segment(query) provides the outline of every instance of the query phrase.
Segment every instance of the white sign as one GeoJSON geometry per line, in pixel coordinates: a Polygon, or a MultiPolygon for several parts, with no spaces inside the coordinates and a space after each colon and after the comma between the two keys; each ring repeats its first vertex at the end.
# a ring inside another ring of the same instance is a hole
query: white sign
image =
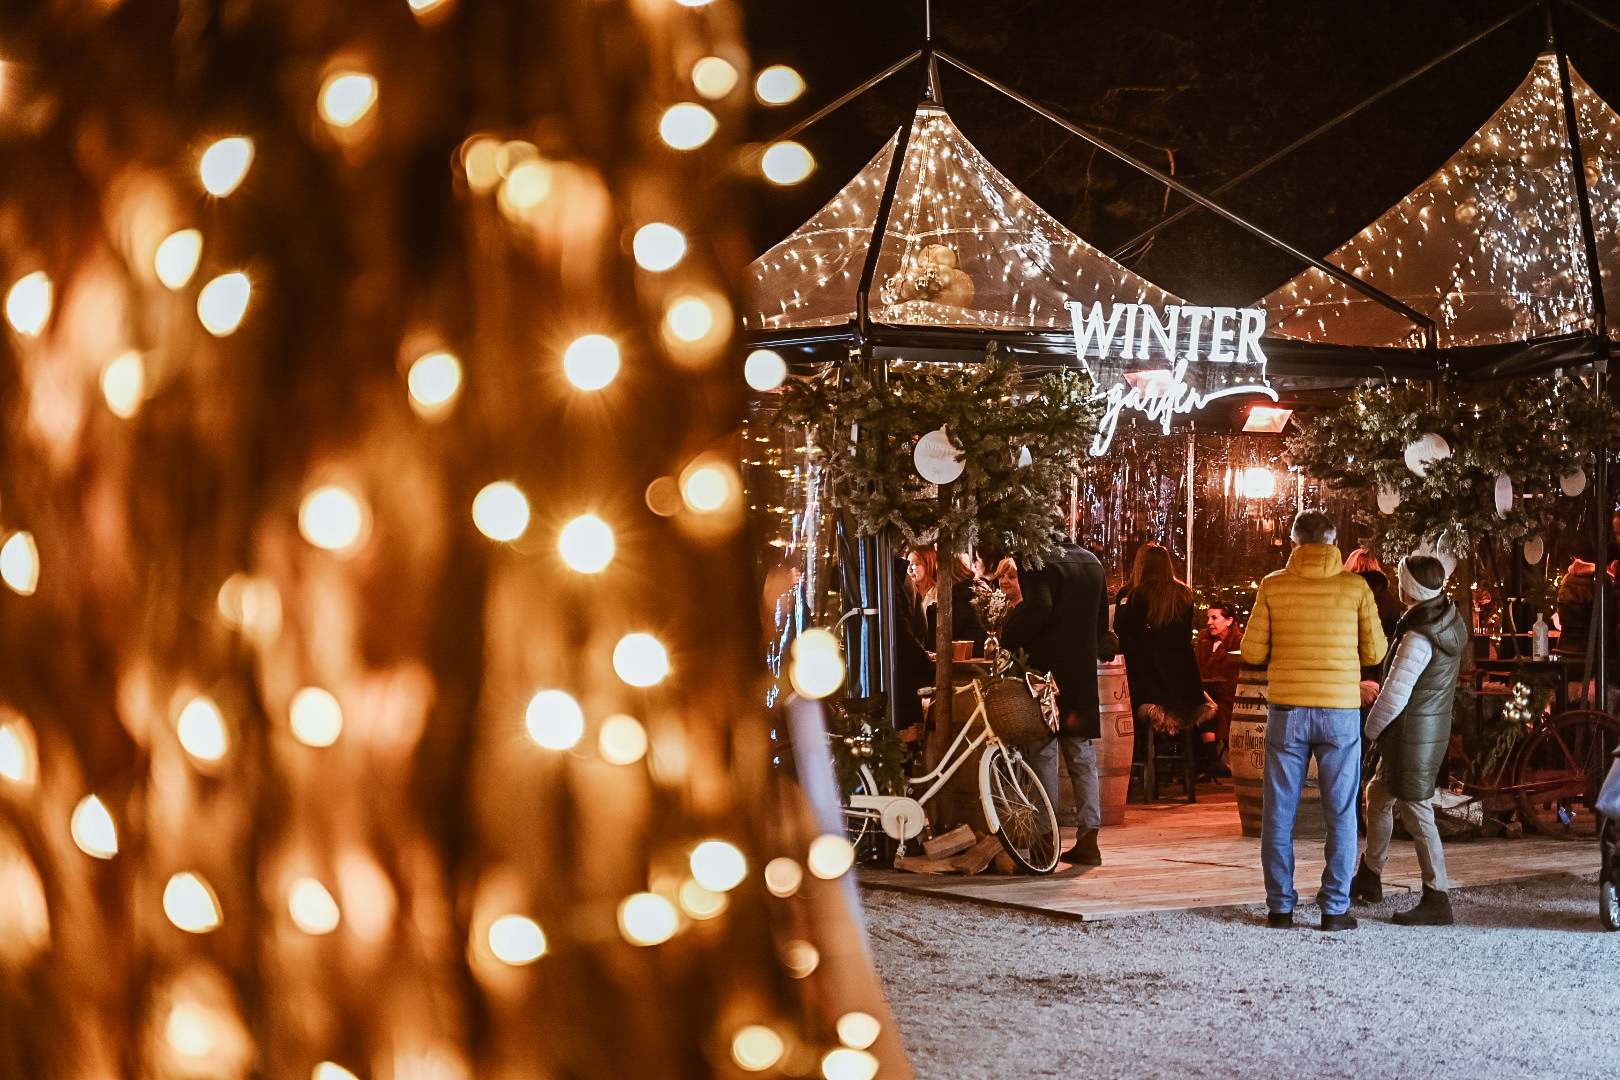
{"type": "Polygon", "coordinates": [[[941,428],[926,434],[919,439],[914,450],[914,462],[918,472],[924,479],[933,484],[948,483],[958,478],[965,469],[964,455],[951,444],[945,429],[941,428]]]}
{"type": "Polygon", "coordinates": [[[1261,309],[1170,305],[1160,310],[1144,304],[1114,304],[1105,320],[1101,303],[1094,303],[1088,315],[1081,302],[1069,302],[1077,357],[1097,386],[1096,396],[1106,399],[1105,414],[1090,451],[1094,457],[1106,454],[1123,410],[1133,409],[1160,423],[1168,435],[1174,414],[1193,413],[1219,397],[1259,393],[1277,401],[1266,377],[1261,339],[1265,331],[1266,313],[1261,309]]]}

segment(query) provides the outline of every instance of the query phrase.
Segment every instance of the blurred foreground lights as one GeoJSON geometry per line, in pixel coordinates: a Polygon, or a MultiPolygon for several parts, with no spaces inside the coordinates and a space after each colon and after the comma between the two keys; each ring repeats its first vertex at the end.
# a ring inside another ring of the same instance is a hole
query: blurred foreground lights
{"type": "Polygon", "coordinates": [[[682,103],[670,107],[660,119],[659,128],[660,137],[670,147],[677,150],[691,150],[702,146],[710,140],[717,130],[718,123],[714,115],[705,107],[692,103],[682,103]]]}
{"type": "Polygon", "coordinates": [[[614,765],[629,765],[641,760],[646,754],[648,747],[647,733],[642,724],[632,717],[616,713],[603,721],[598,738],[598,748],[603,759],[614,765]]]}
{"type": "Polygon", "coordinates": [[[812,629],[801,634],[791,648],[790,682],[797,693],[808,698],[825,698],[837,690],[844,682],[846,670],[836,637],[826,630],[812,629]]]}
{"type": "Polygon", "coordinates": [[[288,905],[289,913],[295,925],[305,933],[316,936],[328,934],[337,929],[341,918],[340,909],[329,891],[316,879],[307,877],[296,880],[289,892],[288,905]]]}
{"type": "Polygon", "coordinates": [[[819,965],[819,953],[813,944],[802,939],[792,939],[784,944],[781,951],[781,957],[791,976],[796,979],[803,979],[813,973],[819,965]]]}
{"type": "Polygon", "coordinates": [[[750,353],[745,362],[744,372],[745,380],[752,389],[761,392],[768,392],[780,386],[786,377],[787,369],[785,362],[779,354],[772,350],[758,349],[750,353]]]}
{"type": "Polygon", "coordinates": [[[37,547],[30,532],[19,531],[12,534],[0,548],[0,580],[19,595],[30,596],[36,591],[40,573],[40,565],[37,547]]]}
{"type": "Polygon", "coordinates": [[[532,964],[547,952],[547,943],[543,931],[533,920],[519,915],[506,915],[495,920],[488,930],[488,942],[492,953],[500,961],[511,966],[521,966],[532,964]]]}
{"type": "Polygon", "coordinates": [[[680,888],[678,894],[681,910],[694,920],[707,920],[717,917],[725,911],[729,903],[725,893],[708,889],[695,880],[686,880],[680,888]]]}
{"type": "Polygon", "coordinates": [[[760,1072],[770,1069],[780,1061],[785,1051],[785,1042],[775,1030],[763,1025],[748,1025],[738,1030],[732,1039],[731,1048],[732,1059],[737,1066],[745,1071],[760,1072]]]}
{"type": "Polygon", "coordinates": [[[768,890],[772,895],[782,898],[792,897],[798,890],[803,880],[803,870],[796,861],[787,857],[778,857],[770,861],[765,867],[764,878],[768,890]]]}
{"type": "Polygon", "coordinates": [[[263,643],[273,642],[280,633],[282,613],[279,591],[271,580],[239,572],[232,575],[222,585],[217,598],[217,606],[223,620],[231,627],[263,643]]]}
{"type": "Polygon", "coordinates": [[[836,1029],[839,1040],[844,1046],[857,1050],[864,1050],[870,1047],[876,1040],[881,1031],[881,1023],[869,1013],[853,1011],[842,1015],[837,1021],[836,1029]]]}
{"type": "Polygon", "coordinates": [[[526,212],[540,205],[551,192],[553,182],[551,166],[536,157],[522,161],[511,168],[500,191],[500,201],[509,212],[518,213],[526,212]]]}
{"type": "Polygon", "coordinates": [[[192,1002],[181,1002],[170,1011],[164,1026],[164,1039],[177,1054],[184,1058],[201,1059],[212,1057],[220,1046],[221,1034],[219,1022],[212,1010],[192,1002]]]}
{"type": "Polygon", "coordinates": [[[178,873],[169,879],[163,895],[163,907],[166,917],[179,929],[192,933],[207,933],[217,928],[221,922],[221,914],[212,890],[200,876],[190,873],[178,873]]]}
{"type": "Polygon", "coordinates": [[[204,187],[212,196],[225,197],[235,190],[246,175],[254,156],[254,146],[251,140],[245,137],[233,137],[216,141],[203,153],[199,167],[199,174],[204,187]]]}
{"type": "Polygon", "coordinates": [[[780,105],[789,103],[797,99],[805,89],[805,82],[796,70],[786,65],[772,65],[760,71],[755,80],[755,95],[761,103],[769,105],[780,105]]]}
{"type": "Polygon", "coordinates": [[[378,91],[376,79],[368,74],[356,72],[338,72],[327,78],[319,94],[319,108],[323,119],[334,127],[347,128],[361,120],[377,103],[378,91]]]}
{"type": "Polygon", "coordinates": [[[303,745],[318,748],[330,747],[341,734],[343,720],[341,708],[337,700],[330,692],[318,687],[304,687],[294,694],[290,704],[289,717],[292,734],[303,745]]]}
{"type": "Polygon", "coordinates": [[[462,383],[462,368],[456,357],[448,352],[439,351],[424,355],[413,363],[407,375],[407,385],[412,409],[427,419],[439,419],[447,413],[459,394],[462,383]]]}
{"type": "Polygon", "coordinates": [[[632,251],[637,265],[650,272],[664,272],[676,266],[685,255],[687,247],[684,235],[676,228],[668,224],[655,222],[642,227],[635,233],[632,243],[632,251]]]}
{"type": "Polygon", "coordinates": [[[584,733],[584,717],[581,707],[571,695],[559,690],[544,690],[534,696],[527,707],[525,719],[528,733],[539,746],[554,750],[567,750],[576,745],[584,733]]]}
{"type": "Polygon", "coordinates": [[[118,853],[118,843],[116,829],[109,813],[96,795],[90,795],[79,802],[70,819],[70,831],[75,844],[86,854],[98,859],[111,859],[118,853]]]}
{"type": "Polygon", "coordinates": [[[680,297],[672,303],[666,312],[665,325],[670,335],[679,341],[687,343],[696,343],[706,338],[715,330],[717,322],[713,308],[704,298],[693,296],[680,297]]]}
{"type": "Polygon", "coordinates": [[[154,268],[159,281],[170,290],[179,290],[189,283],[199,263],[203,242],[201,232],[193,227],[169,234],[159,245],[154,256],[154,268]]]}
{"type": "Polygon", "coordinates": [[[825,880],[834,880],[848,872],[854,861],[854,849],[846,838],[832,834],[823,834],[811,842],[808,853],[807,862],[810,871],[815,877],[825,880]]]}
{"type": "Polygon", "coordinates": [[[642,892],[630,896],[620,903],[618,910],[618,922],[622,936],[632,945],[647,946],[659,944],[673,936],[679,925],[678,913],[670,901],[654,893],[642,892]]]}
{"type": "Polygon", "coordinates": [[[729,465],[716,459],[707,459],[694,463],[682,477],[681,490],[683,501],[692,511],[702,514],[714,513],[723,510],[740,497],[740,479],[729,465]]]}
{"type": "Polygon", "coordinates": [[[599,390],[610,384],[616,376],[620,367],[619,349],[613,339],[600,334],[589,334],[581,337],[572,342],[565,351],[563,359],[565,375],[574,386],[583,390],[599,390]]]}
{"type": "Polygon", "coordinates": [[[216,703],[209,696],[199,695],[191,700],[182,710],[177,722],[177,737],[188,754],[203,762],[217,762],[223,758],[228,748],[228,740],[222,715],[216,703]]]}
{"type": "Polygon", "coordinates": [[[864,1050],[843,1047],[829,1052],[822,1060],[822,1074],[825,1080],[873,1080],[877,1072],[879,1065],[877,1058],[864,1050]]]}
{"type": "Polygon", "coordinates": [[[645,502],[651,511],[661,517],[671,517],[679,513],[683,502],[679,486],[673,477],[664,476],[657,478],[650,482],[644,493],[645,502]]]}
{"type": "Polygon", "coordinates": [[[30,337],[38,336],[48,320],[52,309],[53,288],[50,278],[42,271],[35,271],[18,280],[7,293],[5,307],[7,322],[20,334],[30,337]]]}
{"type": "Polygon", "coordinates": [[[311,1080],[359,1080],[350,1070],[329,1061],[323,1061],[315,1066],[311,1076],[311,1080]]]}
{"type": "Polygon", "coordinates": [[[814,159],[808,149],[799,143],[790,140],[771,144],[761,157],[761,171],[768,180],[780,186],[789,186],[799,183],[808,177],[814,168],[814,159]]]}
{"type": "Polygon", "coordinates": [[[197,309],[199,319],[208,332],[217,337],[228,336],[236,331],[245,315],[252,291],[251,283],[244,273],[237,271],[216,277],[203,287],[198,296],[197,309]]]}
{"type": "Polygon", "coordinates": [[[704,888],[719,893],[730,891],[743,881],[747,873],[747,862],[741,851],[729,842],[710,840],[699,844],[690,855],[689,864],[693,879],[704,888]]]}
{"type": "Polygon", "coordinates": [[[505,542],[516,540],[526,531],[530,517],[529,503],[521,490],[509,481],[497,481],[484,486],[473,499],[472,514],[475,525],[481,533],[490,539],[505,542]]]}
{"type": "Polygon", "coordinates": [[[676,0],[680,5],[690,8],[700,7],[709,4],[712,0],[676,0]]]}
{"type": "Polygon", "coordinates": [[[138,412],[143,399],[144,385],[144,364],[139,353],[131,351],[123,354],[109,362],[103,370],[101,378],[101,389],[109,410],[122,419],[132,418],[138,412]]]}
{"type": "Polygon", "coordinates": [[[644,688],[656,685],[669,674],[670,668],[667,652],[662,644],[652,635],[644,633],[632,633],[622,638],[615,647],[612,659],[614,669],[621,679],[629,685],[644,688]]]}
{"type": "Polygon", "coordinates": [[[319,548],[335,552],[344,552],[354,546],[359,539],[364,527],[364,513],[358,499],[347,489],[333,484],[314,489],[304,497],[299,510],[299,531],[306,541],[319,548]]]}
{"type": "Polygon", "coordinates": [[[30,785],[34,782],[37,772],[37,762],[32,735],[25,722],[19,718],[11,722],[0,724],[0,778],[15,784],[30,785]]]}
{"type": "Polygon", "coordinates": [[[599,572],[609,565],[615,555],[615,539],[611,527],[593,515],[582,515],[569,522],[559,534],[558,547],[564,561],[572,570],[590,575],[599,572]]]}
{"type": "MultiPolygon", "coordinates": [[[[414,14],[420,17],[433,13],[446,4],[449,0],[408,0],[408,5],[414,14]]],[[[316,1080],[324,1080],[317,1076],[316,1080]]]]}
{"type": "Polygon", "coordinates": [[[716,56],[706,56],[695,63],[691,76],[694,87],[702,97],[712,100],[716,100],[726,97],[735,87],[739,78],[736,68],[723,58],[716,56]]]}

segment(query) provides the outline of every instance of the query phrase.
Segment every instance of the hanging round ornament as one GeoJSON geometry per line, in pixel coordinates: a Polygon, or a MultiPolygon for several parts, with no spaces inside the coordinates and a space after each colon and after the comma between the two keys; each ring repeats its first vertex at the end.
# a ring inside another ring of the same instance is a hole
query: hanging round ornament
{"type": "Polygon", "coordinates": [[[1514,493],[1511,478],[1505,474],[1497,474],[1494,491],[1495,510],[1498,517],[1505,519],[1512,509],[1514,493]]]}
{"type": "Polygon", "coordinates": [[[1560,487],[1564,494],[1571,497],[1579,496],[1585,489],[1587,482],[1587,477],[1583,468],[1577,466],[1575,470],[1560,477],[1560,487]]]}
{"type": "Polygon", "coordinates": [[[1017,467],[1022,468],[1031,466],[1033,462],[1032,454],[1028,447],[1026,446],[1021,448],[1017,461],[1017,467]]]}
{"type": "Polygon", "coordinates": [[[1426,542],[1420,543],[1410,554],[1432,557],[1440,561],[1448,578],[1453,574],[1457,564],[1457,559],[1450,553],[1446,538],[1446,534],[1442,533],[1437,545],[1426,542]]]}
{"type": "Polygon", "coordinates": [[[1379,511],[1385,515],[1393,514],[1402,502],[1399,492],[1389,485],[1380,485],[1377,491],[1377,503],[1379,511]]]}
{"type": "Polygon", "coordinates": [[[1542,537],[1536,536],[1525,541],[1523,547],[1523,554],[1527,563],[1531,565],[1537,565],[1541,562],[1544,555],[1544,541],[1542,537]]]}
{"type": "Polygon", "coordinates": [[[1404,453],[1404,459],[1409,469],[1419,477],[1425,477],[1432,462],[1451,456],[1451,449],[1445,439],[1434,433],[1424,433],[1406,447],[1404,453]]]}
{"type": "Polygon", "coordinates": [[[919,474],[930,483],[937,484],[949,483],[961,476],[965,467],[963,453],[950,443],[946,430],[942,428],[926,434],[919,439],[914,450],[914,463],[919,474]]]}

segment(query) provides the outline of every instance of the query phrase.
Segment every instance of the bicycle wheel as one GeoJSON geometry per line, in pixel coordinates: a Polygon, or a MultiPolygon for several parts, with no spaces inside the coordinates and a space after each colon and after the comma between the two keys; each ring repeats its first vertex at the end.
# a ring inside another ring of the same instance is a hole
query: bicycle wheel
{"type": "MultiPolygon", "coordinates": [[[[877,817],[875,811],[846,808],[844,813],[847,837],[856,852],[858,862],[864,857],[862,846],[877,829],[877,817]]],[[[862,765],[857,767],[857,783],[849,795],[879,795],[875,780],[868,768],[862,765]]]]}
{"type": "Polygon", "coordinates": [[[1517,799],[1526,823],[1544,835],[1562,839],[1592,840],[1597,836],[1601,818],[1589,804],[1596,800],[1613,752],[1620,743],[1620,723],[1605,713],[1588,710],[1575,710],[1553,717],[1527,740],[1516,759],[1512,784],[1518,788],[1517,799]]]}
{"type": "Polygon", "coordinates": [[[1602,864],[1599,880],[1599,911],[1602,924],[1606,931],[1620,931],[1620,886],[1616,880],[1620,873],[1620,866],[1615,863],[1620,856],[1620,824],[1612,819],[1605,819],[1601,829],[1599,841],[1602,855],[1602,864]]]}
{"type": "Polygon", "coordinates": [[[993,742],[985,748],[980,765],[980,793],[987,824],[1014,862],[1031,873],[1048,874],[1057,865],[1060,845],[1057,818],[1036,773],[1020,756],[1012,755],[1003,745],[993,742]]]}

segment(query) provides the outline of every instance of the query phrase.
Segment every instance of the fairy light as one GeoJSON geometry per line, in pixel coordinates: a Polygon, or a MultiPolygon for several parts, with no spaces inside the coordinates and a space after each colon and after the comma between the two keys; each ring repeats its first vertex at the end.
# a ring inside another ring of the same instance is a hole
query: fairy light
{"type": "Polygon", "coordinates": [[[216,337],[230,336],[238,329],[245,315],[252,294],[252,285],[246,274],[237,271],[221,275],[208,282],[199,293],[197,307],[199,319],[206,330],[216,337]]]}
{"type": "Polygon", "coordinates": [[[678,898],[680,910],[691,918],[702,921],[715,918],[724,913],[729,905],[729,900],[725,893],[709,889],[695,880],[687,880],[678,889],[678,898]]]}
{"type": "Polygon", "coordinates": [[[412,365],[407,375],[407,388],[412,409],[426,419],[437,420],[448,414],[460,392],[462,385],[462,370],[460,362],[453,354],[443,351],[434,351],[418,358],[412,365]]]}
{"type": "Polygon", "coordinates": [[[811,629],[799,635],[791,648],[790,681],[795,691],[804,697],[818,699],[831,695],[844,683],[846,669],[837,638],[827,630],[811,629]]]}
{"type": "Polygon", "coordinates": [[[306,495],[300,506],[298,520],[300,533],[305,540],[316,547],[337,553],[349,552],[358,542],[365,528],[365,513],[357,497],[346,488],[336,485],[326,485],[313,490],[306,495]]]}
{"type": "Polygon", "coordinates": [[[164,1025],[164,1041],[181,1057],[195,1060],[209,1058],[217,1051],[220,1038],[220,1026],[213,1010],[194,1002],[185,1001],[177,1003],[170,1011],[164,1025]]]}
{"type": "Polygon", "coordinates": [[[100,382],[104,399],[110,411],[122,419],[132,418],[139,410],[142,401],[144,378],[144,365],[139,353],[131,351],[123,354],[110,361],[103,369],[100,382]]]}
{"type": "Polygon", "coordinates": [[[181,711],[176,723],[177,737],[183,749],[199,762],[212,763],[222,760],[229,748],[229,741],[222,714],[213,699],[205,695],[198,695],[190,700],[181,711]]]}
{"type": "Polygon", "coordinates": [[[762,104],[771,105],[781,105],[790,103],[798,98],[805,89],[804,80],[794,68],[784,65],[772,65],[760,71],[755,80],[755,95],[762,104]]]}
{"type": "Polygon", "coordinates": [[[850,870],[854,861],[854,849],[846,838],[831,834],[824,834],[815,838],[810,844],[807,857],[807,865],[812,875],[823,880],[831,880],[841,877],[850,870]]]}
{"type": "Polygon", "coordinates": [[[686,151],[699,148],[708,142],[718,130],[718,122],[713,113],[703,106],[692,103],[681,103],[670,107],[662,116],[659,123],[659,134],[663,141],[673,149],[686,151]]]}
{"type": "Polygon", "coordinates": [[[162,903],[166,917],[179,929],[198,934],[210,932],[221,924],[222,914],[212,889],[200,875],[185,872],[172,875],[165,888],[162,903]]]}
{"type": "Polygon", "coordinates": [[[790,186],[805,180],[814,169],[815,161],[809,150],[800,143],[790,140],[771,144],[763,153],[761,159],[761,170],[764,176],[773,183],[783,186],[790,186]]]}
{"type": "Polygon", "coordinates": [[[835,1027],[839,1040],[844,1046],[857,1050],[866,1050],[876,1041],[882,1029],[879,1021],[870,1014],[859,1011],[852,1011],[841,1016],[836,1023],[835,1027]]]}
{"type": "Polygon", "coordinates": [[[505,180],[500,189],[500,199],[503,206],[510,212],[521,214],[537,207],[550,195],[553,185],[553,178],[551,166],[537,157],[517,163],[506,173],[505,180]]]}
{"type": "Polygon", "coordinates": [[[634,945],[645,946],[660,944],[673,936],[679,926],[679,915],[673,904],[663,897],[653,893],[641,892],[630,896],[620,903],[617,914],[620,931],[625,940],[634,945]]]}
{"type": "Polygon", "coordinates": [[[828,1053],[823,1057],[821,1065],[822,1076],[827,1080],[873,1080],[879,1067],[879,1062],[873,1055],[863,1050],[842,1047],[828,1053]]]}
{"type": "Polygon", "coordinates": [[[695,881],[708,890],[719,893],[727,892],[739,885],[747,875],[747,861],[741,851],[729,842],[710,840],[699,844],[689,856],[689,868],[695,881]]]}
{"type": "Polygon", "coordinates": [[[599,732],[598,748],[603,760],[615,765],[629,765],[641,760],[647,754],[648,742],[646,731],[642,724],[634,718],[623,714],[615,714],[605,719],[599,732]]]}
{"type": "Polygon", "coordinates": [[[341,914],[338,904],[323,884],[314,878],[305,877],[295,881],[288,893],[288,912],[295,926],[302,931],[313,936],[321,936],[335,931],[341,920],[341,914]]]}
{"type": "Polygon", "coordinates": [[[116,827],[107,809],[97,796],[89,795],[80,801],[75,808],[70,819],[70,832],[76,846],[87,855],[104,860],[113,858],[119,852],[116,827]]]}
{"type": "Polygon", "coordinates": [[[565,375],[574,386],[583,390],[592,391],[604,388],[614,380],[620,368],[620,356],[616,341],[604,335],[592,334],[582,336],[571,343],[565,351],[563,359],[565,375]]]}
{"type": "Polygon", "coordinates": [[[734,468],[717,458],[700,458],[684,471],[680,484],[681,498],[689,509],[698,514],[712,514],[732,507],[741,498],[741,481],[734,468]]]}
{"type": "Polygon", "coordinates": [[[369,74],[358,72],[337,72],[328,77],[322,87],[319,97],[319,106],[322,117],[328,124],[338,128],[348,128],[357,123],[371,111],[378,99],[378,85],[376,79],[369,74]]]}
{"type": "Polygon", "coordinates": [[[170,233],[159,245],[154,255],[154,270],[160,282],[169,290],[179,290],[189,283],[199,264],[203,243],[202,233],[193,227],[170,233]]]}
{"type": "Polygon", "coordinates": [[[251,139],[244,137],[230,137],[215,142],[209,146],[200,159],[199,175],[204,187],[211,195],[222,198],[232,193],[246,176],[254,157],[254,145],[251,139]]]}
{"type": "Polygon", "coordinates": [[[780,898],[790,897],[796,894],[802,883],[803,871],[798,862],[790,858],[784,856],[772,859],[767,863],[763,874],[767,889],[771,894],[780,898]]]}
{"type": "Polygon", "coordinates": [[[615,647],[612,659],[614,669],[621,679],[629,685],[644,688],[656,685],[669,674],[670,668],[667,652],[662,644],[652,635],[644,633],[632,633],[622,638],[615,647]]]}
{"type": "Polygon", "coordinates": [[[753,1072],[762,1072],[773,1068],[785,1054],[785,1043],[781,1036],[770,1027],[756,1024],[743,1027],[734,1034],[731,1043],[731,1056],[734,1063],[743,1070],[753,1072]]]}
{"type": "Polygon", "coordinates": [[[806,978],[818,968],[820,959],[819,951],[809,942],[802,939],[793,939],[784,943],[781,952],[781,958],[791,977],[798,979],[806,978]]]}
{"type": "Polygon", "coordinates": [[[32,785],[36,772],[36,762],[31,738],[20,723],[15,721],[0,724],[0,778],[19,785],[32,785]]]}
{"type": "MultiPolygon", "coordinates": [[[[312,1072],[311,1080],[358,1080],[355,1074],[346,1068],[329,1061],[324,1061],[317,1064],[312,1072]]],[[[434,0],[435,4],[439,0],[434,0]]]]}
{"type": "Polygon", "coordinates": [[[530,518],[529,502],[523,492],[509,481],[497,481],[487,485],[478,492],[473,501],[472,514],[475,525],[481,533],[492,540],[508,542],[518,539],[527,529],[530,518]]]}
{"type": "Polygon", "coordinates": [[[671,303],[666,313],[666,327],[673,337],[683,342],[691,343],[703,340],[716,328],[715,312],[709,303],[701,297],[686,296],[678,298],[671,303]]]}
{"type": "Polygon", "coordinates": [[[49,319],[53,304],[53,286],[49,276],[42,271],[33,271],[15,282],[7,294],[5,305],[6,319],[16,332],[26,337],[33,337],[39,334],[49,319]]]}
{"type": "Polygon", "coordinates": [[[529,918],[518,915],[505,915],[493,921],[488,929],[487,940],[492,954],[501,962],[514,967],[532,964],[547,953],[547,940],[539,925],[529,918]]]}
{"type": "Polygon", "coordinates": [[[568,522],[559,534],[558,543],[559,551],[565,563],[573,570],[587,574],[598,573],[610,564],[615,554],[615,540],[612,528],[595,515],[582,515],[568,522]]]}
{"type": "Polygon", "coordinates": [[[301,688],[293,695],[289,708],[289,720],[291,732],[300,743],[313,748],[323,748],[333,745],[341,733],[343,724],[342,708],[336,698],[327,690],[314,686],[301,688]]]}
{"type": "Polygon", "coordinates": [[[723,58],[716,56],[706,56],[695,64],[692,71],[692,80],[694,87],[700,95],[709,100],[719,100],[729,95],[739,82],[739,75],[735,67],[723,58]]]}
{"type": "Polygon", "coordinates": [[[679,229],[665,223],[655,222],[643,226],[635,233],[632,243],[633,255],[638,266],[650,272],[664,272],[679,264],[687,250],[686,239],[679,229]]]}
{"type": "Polygon", "coordinates": [[[745,380],[752,389],[761,392],[768,392],[780,386],[787,376],[787,365],[779,354],[770,349],[756,349],[750,353],[745,362],[744,371],[745,380]]]}
{"type": "Polygon", "coordinates": [[[22,596],[31,596],[37,590],[40,574],[40,560],[38,550],[32,534],[26,531],[16,531],[0,547],[0,579],[12,590],[22,596]]]}
{"type": "Polygon", "coordinates": [[[541,746],[554,750],[567,750],[576,745],[583,734],[585,724],[582,708],[572,696],[561,690],[545,690],[538,693],[531,699],[525,714],[526,728],[532,739],[541,746]]]}

